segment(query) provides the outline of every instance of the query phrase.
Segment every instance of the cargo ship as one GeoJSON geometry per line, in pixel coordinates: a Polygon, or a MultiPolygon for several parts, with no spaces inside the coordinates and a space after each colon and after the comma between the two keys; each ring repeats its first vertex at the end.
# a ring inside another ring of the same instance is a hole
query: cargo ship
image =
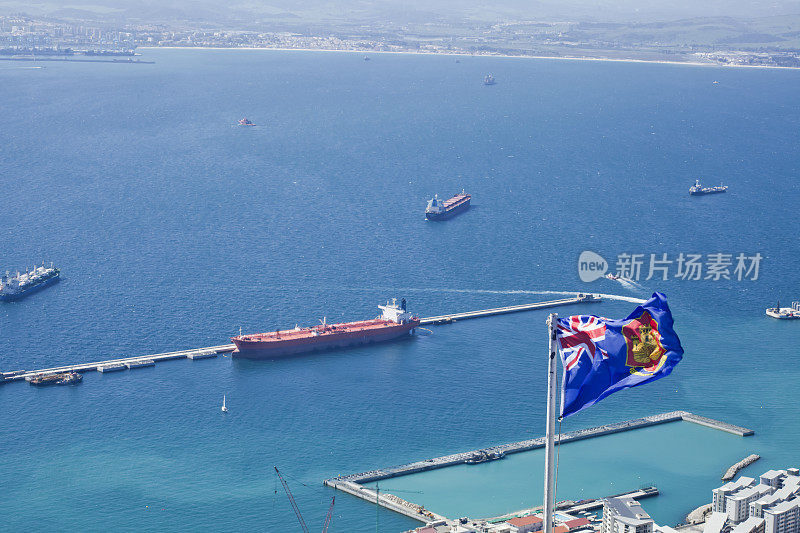
{"type": "Polygon", "coordinates": [[[19,271],[12,277],[7,270],[4,276],[0,277],[0,301],[10,301],[19,299],[29,294],[52,284],[59,280],[60,270],[54,267],[52,263],[49,267],[45,267],[43,262],[41,266],[35,267],[30,271],[26,270],[23,275],[19,271]]]}
{"type": "Polygon", "coordinates": [[[695,184],[689,188],[689,195],[704,195],[709,194],[722,193],[726,192],[728,187],[723,185],[711,187],[702,187],[699,179],[696,179],[695,184]]]}
{"type": "Polygon", "coordinates": [[[253,122],[246,118],[243,118],[239,120],[238,123],[240,126],[255,126],[255,124],[253,122]]]}
{"type": "Polygon", "coordinates": [[[420,319],[407,311],[405,298],[398,306],[396,298],[384,305],[379,305],[382,314],[375,319],[344,323],[328,324],[326,319],[321,320],[321,325],[302,328],[296,326],[294,329],[263,333],[242,335],[230,338],[236,346],[233,357],[257,359],[271,359],[295,355],[309,352],[329,350],[392,340],[411,334],[420,323],[420,319]]]}
{"type": "Polygon", "coordinates": [[[470,207],[471,197],[463,191],[447,200],[441,201],[436,194],[428,203],[425,212],[427,220],[446,220],[464,211],[470,207]]]}

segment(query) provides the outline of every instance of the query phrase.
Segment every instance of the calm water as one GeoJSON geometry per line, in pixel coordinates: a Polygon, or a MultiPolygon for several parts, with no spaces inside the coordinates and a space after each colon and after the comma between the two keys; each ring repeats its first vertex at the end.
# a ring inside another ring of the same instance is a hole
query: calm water
{"type": "MultiPolygon", "coordinates": [[[[63,282],[24,301],[0,306],[0,369],[9,370],[223,343],[232,333],[371,316],[386,297],[403,296],[423,316],[548,298],[523,291],[585,290],[574,267],[579,252],[590,248],[613,260],[618,253],[760,252],[765,258],[758,282],[645,282],[639,291],[602,279],[591,290],[643,298],[656,288],[668,294],[687,355],[672,377],[619,394],[564,422],[566,430],[681,408],[756,429],[756,436],[744,440],[689,426],[662,440],[661,429],[580,443],[562,456],[559,498],[600,496],[646,479],[664,490],[644,505],[660,523],[674,523],[709,496],[725,466],[754,451],[763,456],[747,473],[797,464],[800,324],[767,320],[762,311],[767,304],[799,298],[797,218],[800,161],[800,72],[613,63],[379,55],[364,63],[359,54],[147,50],[155,65],[47,63],[44,70],[0,64],[0,163],[0,269],[13,269],[45,259],[62,267],[63,282]],[[474,195],[474,209],[445,224],[426,223],[421,215],[427,196],[451,194],[463,187],[474,195]],[[690,199],[685,190],[697,175],[732,186],[727,195],[690,199]],[[480,84],[487,71],[499,80],[492,88],[480,84]],[[243,115],[259,127],[233,127],[243,115]]],[[[81,386],[38,391],[23,383],[0,386],[0,505],[8,529],[152,530],[291,531],[296,521],[271,467],[284,471],[308,523],[318,530],[334,492],[320,484],[327,477],[538,436],[544,432],[545,311],[439,326],[432,335],[398,343],[275,362],[177,361],[118,375],[87,374],[81,386]],[[218,412],[225,393],[231,413],[218,412]]],[[[483,484],[502,497],[506,463],[530,468],[528,485],[515,478],[511,507],[539,504],[542,484],[534,455],[497,463],[497,476],[487,471],[483,484]]],[[[332,531],[374,531],[376,507],[343,494],[337,500],[332,531]]],[[[423,502],[435,510],[451,510],[445,492],[420,479],[398,478],[395,489],[422,490],[423,502]]],[[[624,316],[633,304],[614,301],[559,310],[624,316]]],[[[381,509],[381,531],[397,531],[417,523],[381,509]]],[[[482,485],[458,503],[482,513],[487,488],[482,485]]],[[[444,483],[466,481],[442,470],[444,483]]]]}

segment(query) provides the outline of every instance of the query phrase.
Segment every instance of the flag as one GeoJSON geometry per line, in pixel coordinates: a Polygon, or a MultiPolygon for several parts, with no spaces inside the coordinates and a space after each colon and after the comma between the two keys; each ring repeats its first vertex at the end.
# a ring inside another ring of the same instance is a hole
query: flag
{"type": "Polygon", "coordinates": [[[654,381],[670,374],[675,365],[682,360],[683,349],[673,327],[673,319],[664,295],[656,292],[647,302],[637,307],[625,320],[615,320],[589,315],[574,316],[559,319],[557,325],[557,340],[563,366],[561,417],[569,416],[593,405],[614,392],[654,381]]]}

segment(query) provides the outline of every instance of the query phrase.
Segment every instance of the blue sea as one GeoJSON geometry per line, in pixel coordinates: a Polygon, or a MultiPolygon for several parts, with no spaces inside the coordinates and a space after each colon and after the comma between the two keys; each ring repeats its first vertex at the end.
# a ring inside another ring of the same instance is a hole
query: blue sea
{"type": "MultiPolygon", "coordinates": [[[[751,452],[763,458],[743,472],[750,475],[800,463],[799,324],[767,319],[763,308],[799,297],[800,71],[578,61],[375,54],[366,63],[360,54],[268,51],[146,50],[143,56],[156,64],[41,63],[42,69],[5,61],[0,71],[0,271],[52,260],[62,269],[63,281],[20,302],[0,304],[0,370],[16,370],[222,344],[233,334],[374,316],[387,297],[406,297],[412,311],[424,316],[549,299],[558,291],[590,291],[645,299],[654,289],[667,293],[686,354],[670,378],[619,393],[563,422],[566,431],[680,408],[754,429],[756,436],[742,438],[680,423],[563,446],[557,499],[594,498],[655,483],[662,495],[642,502],[658,523],[674,524],[709,499],[725,468],[751,452]],[[629,286],[603,279],[587,284],[578,279],[577,257],[584,250],[596,251],[614,265],[619,254],[762,254],[758,280],[644,280],[629,286]],[[473,194],[473,209],[443,224],[424,221],[425,200],[463,190],[473,194]],[[686,189],[697,179],[731,186],[725,195],[690,197],[686,189]],[[499,83],[487,88],[481,80],[490,71],[499,83]],[[234,126],[245,115],[256,127],[234,126]]],[[[0,386],[0,505],[4,529],[154,531],[292,531],[300,528],[272,467],[281,469],[311,530],[320,528],[334,492],[322,479],[543,435],[547,335],[545,310],[444,325],[405,341],[277,361],[183,360],[111,375],[88,373],[80,386],[41,390],[18,382],[0,386]],[[219,412],[225,394],[230,413],[219,412]]],[[[386,481],[386,487],[435,511],[482,516],[541,504],[541,457],[532,452],[499,462],[386,481]]],[[[331,531],[401,531],[418,523],[338,492],[331,531]]],[[[556,310],[624,318],[636,304],[608,299],[556,310]]]]}

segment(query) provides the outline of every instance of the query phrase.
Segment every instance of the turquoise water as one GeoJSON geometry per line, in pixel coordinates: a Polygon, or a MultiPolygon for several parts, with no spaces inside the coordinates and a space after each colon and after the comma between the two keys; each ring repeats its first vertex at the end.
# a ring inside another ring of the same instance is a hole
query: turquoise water
{"type": "MultiPolygon", "coordinates": [[[[8,370],[220,344],[237,332],[374,316],[376,304],[397,295],[423,316],[549,299],[536,291],[587,290],[644,298],[655,288],[669,295],[686,358],[669,379],[618,394],[564,422],[566,431],[680,408],[752,428],[757,435],[743,440],[709,432],[637,461],[625,445],[615,454],[589,440],[578,464],[563,458],[559,498],[573,498],[567,487],[623,485],[640,477],[665,489],[644,505],[659,522],[670,524],[710,497],[724,466],[741,458],[732,450],[699,472],[670,467],[712,450],[718,438],[764,456],[747,474],[797,463],[800,324],[765,319],[764,306],[798,297],[797,176],[800,171],[800,71],[587,62],[380,55],[365,63],[358,54],[147,50],[155,65],[49,63],[45,69],[0,69],[0,184],[0,270],[52,259],[62,268],[63,282],[22,301],[0,306],[0,368],[8,370]],[[610,259],[621,253],[763,253],[762,277],[756,282],[650,281],[635,291],[604,279],[587,286],[577,279],[576,257],[588,248],[610,259]],[[432,193],[449,194],[464,187],[474,195],[474,209],[444,224],[425,223],[421,210],[432,193]],[[726,195],[690,199],[686,191],[696,175],[732,186],[726,195]],[[233,126],[244,115],[260,125],[254,129],[233,126]],[[488,71],[499,81],[490,88],[480,82],[488,71]]],[[[272,362],[216,360],[167,362],[152,368],[106,375],[88,374],[77,387],[37,390],[23,383],[0,385],[0,507],[6,528],[105,530],[291,530],[297,522],[272,468],[285,472],[303,514],[316,530],[322,522],[333,492],[320,484],[324,478],[540,436],[544,431],[545,310],[436,327],[433,334],[397,343],[272,362]],[[229,415],[218,409],[227,394],[229,415]]],[[[375,530],[375,506],[340,493],[332,531],[375,530]]],[[[611,301],[564,308],[558,312],[626,316],[633,304],[611,301]]],[[[409,528],[416,522],[380,509],[381,532],[409,528]]],[[[537,505],[541,483],[531,459],[531,491],[509,504],[537,505]]],[[[465,507],[483,505],[478,491],[465,507]]]]}
{"type": "MultiPolygon", "coordinates": [[[[556,500],[594,498],[628,491],[656,484],[662,496],[643,501],[647,510],[658,515],[669,514],[669,502],[679,493],[700,502],[708,499],[707,486],[731,465],[749,453],[751,443],[741,437],[686,422],[676,422],[668,424],[564,444],[558,455],[559,469],[556,500]]],[[[394,478],[380,483],[381,490],[387,492],[398,489],[397,495],[448,517],[472,516],[477,517],[498,516],[531,507],[531,502],[541,502],[543,495],[544,449],[508,455],[504,460],[476,465],[461,465],[394,478]]]]}

